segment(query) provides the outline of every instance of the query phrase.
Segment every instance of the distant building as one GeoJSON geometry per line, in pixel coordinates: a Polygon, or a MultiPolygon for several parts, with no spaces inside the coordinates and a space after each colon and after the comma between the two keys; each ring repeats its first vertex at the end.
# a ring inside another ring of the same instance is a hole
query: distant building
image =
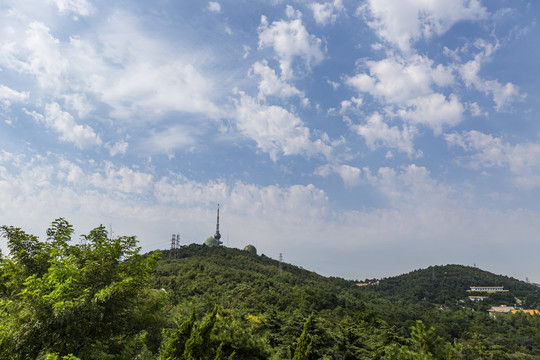
{"type": "Polygon", "coordinates": [[[490,308],[488,311],[490,314],[499,313],[507,313],[513,310],[517,310],[516,308],[512,306],[501,305],[499,306],[495,306],[490,308]]]}
{"type": "Polygon", "coordinates": [[[540,287],[540,283],[531,283],[531,285],[535,286],[540,287]]]}
{"type": "Polygon", "coordinates": [[[482,301],[488,298],[487,296],[469,296],[469,298],[470,300],[475,302],[482,301]]]}
{"type": "Polygon", "coordinates": [[[502,305],[500,306],[495,306],[488,310],[489,314],[493,316],[498,313],[510,313],[514,314],[519,313],[523,313],[531,315],[540,315],[540,311],[536,309],[518,309],[514,307],[510,306],[502,305]]]}
{"type": "Polygon", "coordinates": [[[504,287],[502,286],[471,286],[469,290],[466,291],[471,292],[485,292],[490,293],[503,292],[507,292],[510,290],[504,290],[504,287]]]}
{"type": "Polygon", "coordinates": [[[356,283],[356,286],[364,287],[367,286],[374,286],[379,285],[379,281],[377,280],[375,281],[366,282],[360,283],[356,283]]]}

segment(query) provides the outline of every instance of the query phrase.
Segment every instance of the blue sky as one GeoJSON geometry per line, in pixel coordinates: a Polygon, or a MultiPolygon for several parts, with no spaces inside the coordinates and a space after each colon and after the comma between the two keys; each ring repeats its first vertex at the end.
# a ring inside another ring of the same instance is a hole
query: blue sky
{"type": "Polygon", "coordinates": [[[454,263],[470,265],[532,281],[540,281],[540,204],[540,85],[539,3],[535,1],[425,0],[307,1],[100,1],[78,0],[6,1],[0,7],[0,221],[42,236],[52,220],[65,216],[81,234],[102,223],[119,235],[136,235],[144,251],[169,248],[171,234],[181,234],[181,244],[200,243],[214,232],[216,203],[221,203],[221,228],[225,245],[241,248],[250,243],[263,253],[323,274],[358,279],[395,275],[431,265],[454,263]]]}

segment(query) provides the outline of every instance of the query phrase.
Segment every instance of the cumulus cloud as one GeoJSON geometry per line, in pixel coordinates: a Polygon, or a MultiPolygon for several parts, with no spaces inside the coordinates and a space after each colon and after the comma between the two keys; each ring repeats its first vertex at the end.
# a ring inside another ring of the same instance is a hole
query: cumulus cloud
{"type": "Polygon", "coordinates": [[[71,114],[63,111],[58,103],[53,103],[45,105],[45,116],[36,112],[27,112],[28,115],[33,117],[35,120],[43,123],[61,134],[60,139],[75,144],[78,148],[83,149],[94,146],[98,146],[102,144],[102,142],[100,138],[90,126],[77,124],[77,123],[71,114]]]}
{"type": "Polygon", "coordinates": [[[422,38],[430,38],[435,35],[442,35],[459,21],[483,19],[488,16],[487,9],[481,5],[480,0],[433,1],[413,0],[368,0],[366,4],[359,7],[356,13],[364,15],[368,25],[374,29],[380,38],[406,52],[410,51],[412,43],[422,38]]]}
{"type": "Polygon", "coordinates": [[[356,167],[344,164],[340,165],[332,164],[327,164],[317,168],[314,172],[314,174],[319,176],[326,177],[334,173],[340,176],[344,183],[348,187],[354,187],[360,185],[363,179],[361,178],[362,170],[356,167]]]}
{"type": "Polygon", "coordinates": [[[153,153],[157,153],[166,154],[174,150],[192,146],[197,143],[197,137],[199,136],[199,132],[196,128],[179,125],[172,125],[161,131],[154,131],[149,134],[147,139],[142,143],[146,152],[153,153]]]}
{"type": "Polygon", "coordinates": [[[330,2],[319,3],[315,2],[308,5],[312,10],[315,21],[320,25],[325,25],[333,23],[338,19],[339,13],[345,10],[341,0],[328,1],[330,2]]]}
{"type": "Polygon", "coordinates": [[[252,68],[252,73],[261,77],[258,87],[259,89],[258,99],[262,100],[269,96],[274,96],[280,98],[299,97],[305,105],[309,102],[302,92],[295,87],[285,82],[278,77],[273,69],[269,68],[267,61],[263,60],[263,61],[255,63],[252,68]]]}
{"type": "Polygon", "coordinates": [[[62,87],[61,80],[67,69],[68,63],[62,53],[61,45],[58,39],[54,37],[50,34],[50,30],[45,24],[35,21],[30,23],[25,33],[26,37],[21,47],[11,47],[5,59],[6,65],[19,71],[35,76],[42,88],[55,90],[57,91],[62,87]]]}
{"type": "Polygon", "coordinates": [[[331,152],[331,146],[321,139],[312,141],[309,128],[305,126],[301,119],[280,106],[260,104],[244,93],[240,92],[237,102],[235,115],[238,127],[242,134],[256,141],[259,148],[268,154],[274,162],[281,155],[301,155],[313,156],[317,154],[322,154],[329,156],[331,152]]]}
{"type": "Polygon", "coordinates": [[[110,150],[109,151],[110,156],[122,155],[126,154],[129,145],[127,141],[123,140],[121,140],[113,144],[106,144],[105,147],[110,150]]]}
{"type": "Polygon", "coordinates": [[[154,175],[140,171],[137,171],[124,166],[115,166],[113,163],[105,162],[103,167],[89,176],[89,183],[98,188],[109,191],[111,190],[126,193],[142,194],[151,191],[153,185],[154,175]]]}
{"type": "Polygon", "coordinates": [[[468,152],[474,153],[466,157],[462,158],[462,163],[475,169],[483,169],[493,167],[499,167],[508,166],[515,179],[516,184],[521,187],[528,189],[540,186],[540,143],[536,142],[530,142],[520,143],[513,145],[500,138],[477,131],[473,130],[468,132],[447,134],[444,137],[449,145],[457,146],[468,152]]]}
{"type": "Polygon", "coordinates": [[[438,136],[444,128],[454,126],[461,122],[463,117],[464,107],[457,96],[453,94],[448,98],[444,95],[433,90],[437,87],[446,87],[452,85],[455,81],[451,68],[440,65],[435,66],[432,60],[424,56],[415,55],[405,59],[396,56],[377,61],[367,61],[366,63],[369,73],[360,73],[354,76],[346,78],[346,83],[361,92],[368,93],[384,105],[393,105],[397,107],[397,114],[402,118],[414,124],[420,124],[430,127],[438,136]]]}
{"type": "Polygon", "coordinates": [[[221,12],[221,5],[217,2],[210,1],[207,8],[208,8],[209,11],[213,12],[217,12],[217,13],[221,12]]]}
{"type": "Polygon", "coordinates": [[[368,117],[366,122],[361,124],[350,124],[351,130],[364,138],[368,147],[372,150],[382,146],[387,148],[394,149],[407,154],[411,157],[420,156],[421,152],[416,151],[414,147],[413,140],[417,132],[417,131],[414,127],[405,125],[400,129],[396,126],[390,126],[384,122],[382,115],[375,113],[368,117]]]}
{"type": "Polygon", "coordinates": [[[60,14],[71,14],[83,16],[87,16],[93,14],[95,10],[93,6],[85,0],[48,0],[48,2],[52,2],[57,7],[60,14]]]}
{"type": "Polygon", "coordinates": [[[29,93],[27,92],[20,92],[12,89],[4,85],[0,84],[0,103],[4,105],[5,107],[9,107],[10,106],[12,102],[23,102],[29,97],[29,93]]]}
{"type": "Polygon", "coordinates": [[[493,55],[499,47],[499,44],[494,44],[481,40],[474,41],[474,46],[481,51],[475,55],[473,59],[459,66],[458,70],[461,77],[467,86],[471,86],[487,95],[492,95],[496,111],[503,111],[508,108],[511,103],[525,99],[525,94],[522,94],[517,86],[507,81],[504,85],[497,80],[487,80],[482,78],[479,73],[483,64],[487,62],[491,61],[493,55]]]}
{"type": "Polygon", "coordinates": [[[355,88],[359,91],[368,93],[375,97],[387,103],[396,104],[403,104],[410,100],[423,96],[430,95],[433,91],[431,86],[439,86],[439,87],[451,85],[454,81],[452,70],[439,64],[435,66],[432,60],[424,56],[415,55],[405,59],[396,56],[377,61],[368,61],[364,64],[368,69],[369,74],[365,73],[360,73],[354,76],[346,78],[347,84],[355,88]]]}
{"type": "Polygon", "coordinates": [[[443,127],[451,127],[460,123],[463,117],[464,107],[459,100],[456,95],[452,94],[449,100],[442,94],[435,93],[427,96],[417,98],[408,102],[410,108],[406,110],[401,110],[398,112],[401,117],[415,124],[422,124],[429,127],[433,130],[435,135],[439,135],[443,132],[443,127]]]}
{"type": "Polygon", "coordinates": [[[262,16],[260,25],[258,29],[259,35],[259,49],[270,47],[274,50],[280,62],[281,76],[284,79],[292,78],[296,75],[301,75],[311,71],[311,67],[320,63],[324,58],[324,54],[322,40],[313,35],[309,34],[300,19],[292,19],[288,21],[283,20],[274,22],[270,25],[266,16],[262,16]]]}
{"type": "Polygon", "coordinates": [[[29,24],[18,23],[18,31],[10,32],[0,44],[0,65],[17,73],[29,74],[37,80],[36,95],[51,97],[57,102],[63,101],[64,105],[84,117],[97,107],[108,106],[112,118],[125,119],[145,115],[144,119],[152,119],[172,111],[206,114],[214,119],[221,112],[212,100],[219,86],[203,71],[198,68],[201,63],[194,52],[186,51],[179,54],[167,42],[148,36],[133,17],[120,11],[110,15],[107,25],[92,37],[73,36],[67,39],[54,37],[49,27],[42,22],[34,21],[29,24]]]}

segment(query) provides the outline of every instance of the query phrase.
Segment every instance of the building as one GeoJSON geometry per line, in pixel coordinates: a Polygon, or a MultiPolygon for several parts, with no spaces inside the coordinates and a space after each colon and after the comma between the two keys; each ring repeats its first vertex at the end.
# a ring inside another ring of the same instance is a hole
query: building
{"type": "Polygon", "coordinates": [[[469,296],[469,299],[474,302],[482,301],[488,298],[487,296],[469,296]]]}
{"type": "Polygon", "coordinates": [[[492,316],[494,316],[499,313],[501,314],[505,314],[512,313],[512,314],[521,313],[532,315],[540,315],[540,311],[536,309],[521,309],[510,306],[502,305],[500,306],[495,306],[488,310],[488,313],[492,316]]]}
{"type": "Polygon", "coordinates": [[[471,286],[469,290],[466,291],[469,292],[485,292],[490,293],[503,292],[507,292],[510,290],[504,290],[504,287],[502,286],[471,286]]]}
{"type": "Polygon", "coordinates": [[[361,282],[356,283],[356,286],[364,287],[367,286],[374,286],[379,285],[379,280],[375,280],[373,281],[366,282],[360,283],[361,282]]]}
{"type": "Polygon", "coordinates": [[[516,308],[512,306],[500,305],[501,306],[496,306],[492,307],[487,311],[492,315],[496,313],[507,313],[517,309],[516,308]]]}

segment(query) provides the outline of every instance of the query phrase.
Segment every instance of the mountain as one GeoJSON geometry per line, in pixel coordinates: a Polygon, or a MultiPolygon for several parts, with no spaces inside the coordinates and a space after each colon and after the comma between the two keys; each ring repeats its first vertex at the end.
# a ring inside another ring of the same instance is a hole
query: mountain
{"type": "Polygon", "coordinates": [[[313,319],[310,326],[313,353],[310,359],[411,359],[415,358],[436,359],[540,359],[540,316],[520,314],[492,317],[485,311],[493,304],[506,303],[511,306],[519,297],[524,307],[540,306],[539,289],[522,281],[470,267],[458,265],[435,266],[380,280],[377,285],[359,286],[353,281],[319,275],[313,272],[260,255],[237,249],[192,244],[173,251],[163,251],[162,259],[157,264],[151,286],[166,292],[173,310],[171,314],[179,322],[187,317],[194,306],[200,319],[215,306],[219,305],[222,322],[218,322],[215,338],[224,343],[224,348],[229,352],[235,351],[240,359],[292,359],[305,320],[309,317],[313,319]],[[471,302],[467,290],[472,286],[490,286],[502,286],[510,292],[491,295],[482,302],[471,302]],[[422,351],[431,353],[425,358],[422,351]],[[447,304],[443,311],[440,304],[447,304]]]}
{"type": "Polygon", "coordinates": [[[481,295],[489,297],[483,301],[484,305],[515,304],[517,298],[523,307],[533,308],[540,306],[540,288],[508,276],[494,274],[474,267],[458,265],[447,265],[443,266],[431,266],[425,269],[416,270],[409,273],[380,280],[378,286],[370,286],[368,290],[373,293],[383,297],[396,300],[397,299],[412,303],[424,301],[434,304],[454,304],[460,300],[467,299],[471,295],[481,295]],[[508,292],[492,294],[477,292],[467,292],[471,286],[503,286],[508,292]]]}

